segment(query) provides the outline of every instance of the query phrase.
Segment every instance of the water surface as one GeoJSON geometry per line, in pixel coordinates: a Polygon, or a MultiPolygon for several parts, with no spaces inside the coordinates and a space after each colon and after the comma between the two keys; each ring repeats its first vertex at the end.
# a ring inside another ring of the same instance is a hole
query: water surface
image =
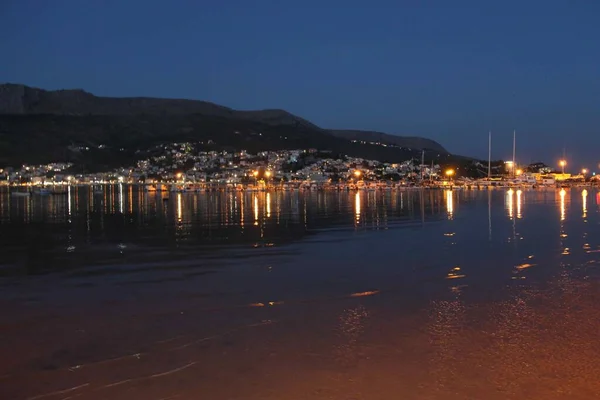
{"type": "Polygon", "coordinates": [[[171,194],[167,201],[129,186],[113,186],[96,195],[87,188],[73,189],[69,196],[18,198],[0,195],[0,230],[3,254],[0,270],[0,306],[5,312],[0,327],[0,398],[164,399],[592,399],[600,397],[600,351],[595,343],[600,328],[599,277],[600,243],[599,194],[593,189],[508,191],[440,191],[171,194]]]}

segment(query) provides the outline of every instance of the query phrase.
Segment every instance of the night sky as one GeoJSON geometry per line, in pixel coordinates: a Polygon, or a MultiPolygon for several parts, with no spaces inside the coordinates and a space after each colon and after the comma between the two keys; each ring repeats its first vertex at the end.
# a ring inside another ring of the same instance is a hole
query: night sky
{"type": "Polygon", "coordinates": [[[600,0],[565,1],[456,1],[442,0],[420,1],[264,1],[260,0],[188,1],[119,0],[93,1],[72,0],[66,1],[1,0],[0,5],[0,80],[48,89],[81,88],[102,96],[146,96],[201,99],[240,109],[282,108],[327,128],[378,130],[390,133],[431,137],[458,154],[487,158],[488,130],[494,132],[493,158],[511,158],[513,129],[517,130],[517,161],[524,162],[542,160],[555,165],[565,148],[571,169],[586,167],[597,170],[600,157],[600,0]]]}

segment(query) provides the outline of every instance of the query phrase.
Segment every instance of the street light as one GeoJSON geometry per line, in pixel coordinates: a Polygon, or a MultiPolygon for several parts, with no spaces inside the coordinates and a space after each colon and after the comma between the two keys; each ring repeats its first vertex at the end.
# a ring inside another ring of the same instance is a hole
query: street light
{"type": "Polygon", "coordinates": [[[588,172],[589,171],[585,168],[583,168],[581,172],[582,172],[583,175],[586,175],[588,172]]]}
{"type": "Polygon", "coordinates": [[[272,175],[271,171],[266,171],[265,173],[265,177],[268,178],[272,175]]]}
{"type": "Polygon", "coordinates": [[[521,169],[517,169],[516,171],[516,175],[518,176],[522,174],[523,172],[523,170],[521,169]]]}
{"type": "Polygon", "coordinates": [[[452,177],[455,173],[455,171],[453,169],[449,169],[445,171],[445,175],[449,178],[452,177]]]}
{"type": "Polygon", "coordinates": [[[566,173],[565,172],[564,170],[567,163],[565,160],[560,160],[559,163],[560,167],[561,165],[562,170],[562,174],[566,173]]]}
{"type": "Polygon", "coordinates": [[[355,177],[358,178],[362,175],[362,172],[359,170],[355,170],[354,173],[355,177]]]}
{"type": "Polygon", "coordinates": [[[515,167],[516,167],[514,162],[512,161],[506,161],[505,164],[505,166],[507,170],[509,175],[514,175],[516,174],[515,167]]]}

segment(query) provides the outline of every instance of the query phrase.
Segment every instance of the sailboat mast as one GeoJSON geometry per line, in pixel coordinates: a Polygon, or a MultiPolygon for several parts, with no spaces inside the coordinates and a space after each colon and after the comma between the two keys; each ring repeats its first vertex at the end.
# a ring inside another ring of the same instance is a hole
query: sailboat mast
{"type": "Polygon", "coordinates": [[[433,159],[431,163],[430,176],[430,181],[433,185],[433,174],[432,174],[434,166],[434,162],[433,159]]]}
{"type": "Polygon", "coordinates": [[[512,158],[513,164],[513,176],[517,175],[516,174],[515,154],[516,152],[516,130],[514,130],[513,133],[513,160],[512,158]]]}
{"type": "Polygon", "coordinates": [[[492,178],[491,177],[491,131],[489,132],[488,149],[488,179],[492,178]]]}
{"type": "Polygon", "coordinates": [[[421,182],[423,182],[424,176],[424,159],[425,153],[423,149],[422,151],[421,163],[420,167],[421,177],[421,182]]]}

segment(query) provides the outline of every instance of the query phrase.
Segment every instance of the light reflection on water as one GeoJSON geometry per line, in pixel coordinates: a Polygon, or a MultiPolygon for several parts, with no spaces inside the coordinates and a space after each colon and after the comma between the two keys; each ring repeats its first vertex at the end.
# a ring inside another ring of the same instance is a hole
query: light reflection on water
{"type": "Polygon", "coordinates": [[[565,189],[561,189],[559,192],[560,198],[560,217],[561,221],[564,221],[566,217],[566,213],[565,198],[567,195],[567,193],[565,189]]]}
{"type": "Polygon", "coordinates": [[[0,349],[0,358],[8,361],[0,370],[0,391],[18,400],[76,388],[69,394],[94,399],[196,398],[200,391],[209,398],[282,399],[333,398],[404,399],[593,399],[600,391],[600,348],[596,345],[600,322],[600,206],[588,204],[589,195],[598,198],[596,189],[502,191],[406,191],[395,193],[276,193],[173,194],[167,202],[124,186],[114,205],[102,203],[112,195],[73,192],[70,219],[66,198],[22,199],[0,197],[3,239],[10,241],[7,232],[23,237],[53,238],[48,251],[74,246],[74,253],[113,241],[126,256],[133,247],[156,243],[172,251],[218,243],[229,249],[240,245],[259,255],[252,261],[249,252],[238,258],[234,253],[191,253],[192,265],[169,262],[135,270],[136,257],[128,259],[125,277],[84,275],[73,288],[68,280],[21,281],[15,300],[6,299],[7,320],[0,349]],[[198,274],[218,261],[225,267],[210,275],[198,274]],[[37,289],[51,281],[60,293],[37,289]],[[95,302],[93,295],[109,292],[109,299],[95,302]],[[68,308],[56,298],[67,297],[68,308]]]}
{"type": "Polygon", "coordinates": [[[521,219],[522,217],[522,211],[521,213],[522,205],[522,190],[518,189],[516,193],[517,195],[517,219],[521,219]]]}
{"type": "Polygon", "coordinates": [[[355,214],[356,218],[355,223],[358,224],[360,223],[361,207],[361,196],[360,192],[356,192],[355,197],[355,214]]]}
{"type": "Polygon", "coordinates": [[[514,193],[513,189],[509,189],[506,193],[507,204],[506,207],[508,211],[508,215],[510,219],[513,219],[514,209],[513,199],[514,197],[514,193]]]}
{"type": "Polygon", "coordinates": [[[445,192],[445,196],[447,215],[449,220],[453,219],[454,210],[454,206],[453,204],[454,202],[453,197],[454,199],[453,191],[451,190],[446,190],[445,192]]]}
{"type": "Polygon", "coordinates": [[[338,362],[345,366],[353,366],[358,360],[358,343],[365,330],[365,321],[369,315],[368,311],[362,304],[355,307],[346,309],[345,308],[339,318],[338,333],[339,340],[336,340],[337,344],[334,352],[338,362]]]}
{"type": "Polygon", "coordinates": [[[130,243],[129,251],[117,253],[127,256],[138,249],[142,250],[150,247],[152,252],[162,249],[197,249],[209,246],[245,246],[263,242],[282,243],[293,241],[319,230],[338,229],[355,229],[359,230],[386,229],[414,220],[435,220],[440,218],[443,194],[437,191],[371,192],[279,192],[147,193],[136,186],[120,184],[103,188],[69,187],[67,195],[33,196],[29,198],[11,197],[6,190],[0,192],[0,230],[6,238],[4,258],[0,263],[27,267],[27,273],[51,271],[54,263],[60,264],[60,269],[79,267],[91,259],[97,263],[112,255],[108,248],[115,250],[118,243],[130,243]],[[68,259],[64,259],[63,249],[75,247],[68,259]],[[88,252],[100,252],[90,258],[88,252]],[[28,240],[34,234],[36,241],[28,240]],[[84,260],[77,260],[78,254],[84,260]]]}

